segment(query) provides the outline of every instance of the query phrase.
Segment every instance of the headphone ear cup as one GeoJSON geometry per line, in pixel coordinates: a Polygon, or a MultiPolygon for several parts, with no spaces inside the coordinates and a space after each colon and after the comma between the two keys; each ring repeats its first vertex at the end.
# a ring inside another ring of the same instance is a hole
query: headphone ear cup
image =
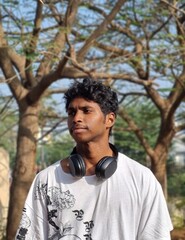
{"type": "Polygon", "coordinates": [[[86,171],[86,167],[84,162],[82,158],[79,154],[72,154],[71,156],[70,154],[69,161],[69,165],[70,171],[72,175],[72,176],[77,177],[83,177],[85,175],[86,171]]]}
{"type": "Polygon", "coordinates": [[[112,176],[113,175],[117,168],[117,158],[113,157],[109,157],[107,156],[105,157],[104,157],[97,163],[95,171],[97,177],[100,178],[106,179],[112,176]]]}

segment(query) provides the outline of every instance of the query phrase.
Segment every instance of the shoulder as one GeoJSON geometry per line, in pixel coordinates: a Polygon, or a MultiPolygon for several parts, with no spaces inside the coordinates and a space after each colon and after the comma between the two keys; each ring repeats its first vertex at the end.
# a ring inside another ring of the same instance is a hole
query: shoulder
{"type": "Polygon", "coordinates": [[[132,172],[137,175],[141,174],[148,175],[153,175],[153,174],[149,168],[136,161],[121,153],[119,153],[118,156],[118,166],[121,168],[123,168],[130,172],[132,172]]]}
{"type": "Polygon", "coordinates": [[[128,191],[130,191],[136,195],[141,201],[141,202],[145,207],[150,206],[155,203],[156,209],[159,205],[160,206],[164,207],[166,203],[164,197],[164,196],[161,185],[151,170],[147,167],[126,156],[123,154],[119,154],[118,165],[119,178],[124,179],[124,182],[128,189],[128,191]]]}
{"type": "Polygon", "coordinates": [[[120,174],[124,177],[126,181],[133,185],[144,193],[144,191],[146,195],[148,191],[154,192],[152,193],[154,194],[160,187],[161,189],[161,187],[158,181],[152,172],[149,168],[143,165],[136,161],[121,153],[119,153],[118,158],[118,166],[120,174]]]}
{"type": "Polygon", "coordinates": [[[41,196],[39,195],[45,196],[47,191],[50,186],[56,186],[58,182],[57,179],[57,170],[60,166],[60,161],[57,161],[57,162],[40,171],[41,172],[37,173],[33,181],[29,191],[28,198],[34,194],[35,198],[39,198],[38,195],[41,196]]]}
{"type": "Polygon", "coordinates": [[[41,181],[41,182],[44,181],[44,183],[49,176],[50,176],[54,177],[58,168],[60,167],[60,161],[57,161],[57,162],[49,166],[42,170],[38,173],[37,173],[35,177],[35,181],[38,181],[36,182],[41,181]]]}

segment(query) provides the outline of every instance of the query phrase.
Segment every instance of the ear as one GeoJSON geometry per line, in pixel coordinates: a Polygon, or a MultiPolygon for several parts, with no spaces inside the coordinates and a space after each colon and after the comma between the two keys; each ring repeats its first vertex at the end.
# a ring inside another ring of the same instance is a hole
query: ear
{"type": "Polygon", "coordinates": [[[107,128],[110,128],[114,125],[116,117],[114,113],[112,112],[106,115],[106,122],[107,128]]]}

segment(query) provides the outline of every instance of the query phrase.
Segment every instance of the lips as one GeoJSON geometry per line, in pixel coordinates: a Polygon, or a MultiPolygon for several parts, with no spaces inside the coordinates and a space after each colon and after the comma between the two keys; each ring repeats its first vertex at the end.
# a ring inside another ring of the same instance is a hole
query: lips
{"type": "Polygon", "coordinates": [[[74,125],[71,129],[71,132],[76,133],[80,133],[86,130],[88,128],[84,126],[79,125],[81,126],[77,125],[75,126],[74,125]]]}

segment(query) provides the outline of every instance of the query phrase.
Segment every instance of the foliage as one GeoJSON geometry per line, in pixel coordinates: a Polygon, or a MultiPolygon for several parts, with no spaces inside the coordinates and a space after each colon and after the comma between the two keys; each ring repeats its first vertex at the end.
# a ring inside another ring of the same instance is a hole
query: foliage
{"type": "MultiPolygon", "coordinates": [[[[155,147],[156,141],[158,135],[158,131],[160,124],[160,116],[158,111],[154,105],[148,100],[144,97],[136,101],[131,96],[130,99],[126,106],[119,106],[127,109],[127,111],[132,118],[135,119],[136,124],[138,125],[140,129],[144,134],[144,136],[153,148],[155,147]]],[[[128,125],[123,119],[118,116],[114,131],[115,139],[115,143],[122,152],[145,165],[146,165],[146,152],[142,145],[136,137],[134,132],[130,129],[128,125]]]]}
{"type": "Polygon", "coordinates": [[[185,198],[185,176],[184,169],[180,170],[179,168],[175,173],[169,175],[168,178],[168,192],[171,197],[175,197],[184,196],[185,198]]]}
{"type": "MultiPolygon", "coordinates": [[[[168,188],[168,192],[170,197],[181,197],[179,196],[185,197],[185,165],[183,165],[183,162],[175,162],[174,159],[176,159],[177,154],[179,154],[174,147],[174,144],[177,140],[176,138],[171,146],[170,151],[170,152],[167,163],[167,170],[168,174],[167,176],[168,188]]],[[[181,139],[177,139],[179,140],[181,139]]],[[[182,154],[183,156],[183,153],[182,154]]]]}
{"type": "Polygon", "coordinates": [[[13,167],[16,151],[16,144],[17,132],[18,116],[18,112],[15,105],[12,97],[5,96],[1,96],[0,99],[0,123],[1,121],[0,128],[0,146],[2,147],[9,153],[10,157],[10,166],[13,167]]]}
{"type": "Polygon", "coordinates": [[[115,144],[119,151],[130,157],[135,160],[142,163],[142,164],[146,164],[145,160],[146,158],[146,154],[144,150],[140,144],[139,143],[133,132],[128,129],[127,125],[122,119],[118,117],[115,127],[114,134],[114,140],[115,144]]]}
{"type": "MultiPolygon", "coordinates": [[[[60,139],[58,136],[56,139],[55,135],[52,140],[47,142],[41,142],[38,147],[37,160],[37,164],[42,168],[50,165],[56,162],[57,161],[62,159],[70,155],[70,151],[71,152],[74,145],[74,143],[71,137],[66,133],[62,133],[60,139]]],[[[54,133],[51,134],[54,135],[54,133]]]]}

